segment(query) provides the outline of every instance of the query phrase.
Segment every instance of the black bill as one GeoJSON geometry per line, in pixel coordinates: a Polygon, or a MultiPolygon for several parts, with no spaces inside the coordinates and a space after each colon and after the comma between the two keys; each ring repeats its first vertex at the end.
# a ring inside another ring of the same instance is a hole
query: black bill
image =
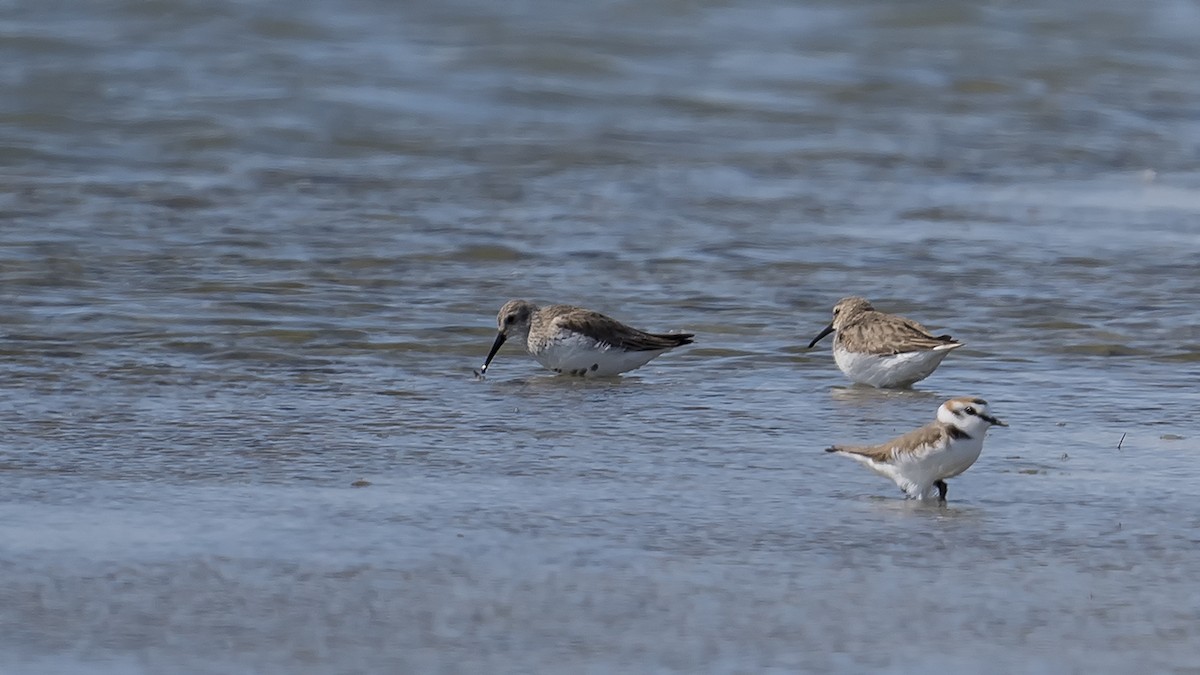
{"type": "Polygon", "coordinates": [[[498,333],[494,342],[488,354],[483,365],[480,370],[480,374],[486,373],[486,371],[497,352],[506,340],[506,335],[503,333],[498,333]]]}
{"type": "Polygon", "coordinates": [[[810,349],[816,345],[820,341],[835,330],[832,323],[824,329],[812,340],[808,346],[810,349]]]}

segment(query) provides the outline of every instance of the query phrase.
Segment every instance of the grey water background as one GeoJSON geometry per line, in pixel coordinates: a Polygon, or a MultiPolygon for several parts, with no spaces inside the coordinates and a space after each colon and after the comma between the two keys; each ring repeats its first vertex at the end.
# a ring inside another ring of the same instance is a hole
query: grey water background
{"type": "Polygon", "coordinates": [[[1193,2],[783,2],[383,0],[293,1],[94,0],[0,3],[0,673],[102,673],[1115,672],[1200,670],[1200,494],[1196,418],[1200,364],[1200,10],[1193,2]],[[557,378],[507,346],[484,382],[472,378],[494,336],[494,311],[509,297],[582,304],[647,329],[695,331],[698,341],[616,381],[557,378]],[[946,509],[905,503],[893,485],[821,450],[830,443],[878,441],[928,421],[943,397],[980,394],[1013,426],[992,432],[979,463],[952,483],[946,509]],[[881,392],[848,386],[824,345],[805,351],[839,296],[856,292],[969,343],[911,392],[881,392]]]}

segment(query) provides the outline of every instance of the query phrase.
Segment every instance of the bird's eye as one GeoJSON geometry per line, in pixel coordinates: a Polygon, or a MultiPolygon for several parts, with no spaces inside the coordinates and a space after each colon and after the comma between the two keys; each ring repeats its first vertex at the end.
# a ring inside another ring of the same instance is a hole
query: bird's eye
{"type": "Polygon", "coordinates": [[[504,320],[505,325],[513,323],[514,319],[514,315],[507,315],[504,320]]]}
{"type": "Polygon", "coordinates": [[[965,413],[971,415],[975,415],[977,412],[975,408],[971,406],[967,406],[964,410],[965,413]]]}

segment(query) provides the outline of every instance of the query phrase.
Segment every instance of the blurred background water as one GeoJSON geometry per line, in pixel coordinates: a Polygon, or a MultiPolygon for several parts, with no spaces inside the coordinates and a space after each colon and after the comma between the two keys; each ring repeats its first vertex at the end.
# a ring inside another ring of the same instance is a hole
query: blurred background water
{"type": "Polygon", "coordinates": [[[514,1],[0,1],[0,668],[4,673],[761,672],[1193,672],[1200,667],[1200,523],[1196,433],[1200,274],[1200,10],[1194,2],[847,2],[514,1]],[[698,342],[613,382],[556,378],[508,346],[483,382],[472,378],[494,336],[494,313],[508,297],[582,304],[646,329],[695,331],[698,342]],[[994,431],[977,466],[953,482],[946,509],[906,504],[890,483],[819,451],[829,443],[878,441],[928,421],[943,397],[983,395],[1013,427],[994,431]],[[911,392],[881,392],[847,386],[824,344],[805,351],[837,298],[854,292],[968,343],[911,392]]]}

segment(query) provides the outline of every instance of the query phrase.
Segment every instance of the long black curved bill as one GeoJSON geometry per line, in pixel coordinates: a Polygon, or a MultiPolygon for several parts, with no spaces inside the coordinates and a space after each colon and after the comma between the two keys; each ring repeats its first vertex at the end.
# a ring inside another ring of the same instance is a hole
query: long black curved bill
{"type": "Polygon", "coordinates": [[[833,324],[831,323],[816,336],[810,343],[808,346],[809,350],[816,345],[820,341],[825,337],[834,331],[833,324]]]}
{"type": "Polygon", "coordinates": [[[505,333],[498,333],[496,338],[490,350],[480,371],[480,374],[486,373],[486,371],[497,352],[507,339],[505,333]]]}

